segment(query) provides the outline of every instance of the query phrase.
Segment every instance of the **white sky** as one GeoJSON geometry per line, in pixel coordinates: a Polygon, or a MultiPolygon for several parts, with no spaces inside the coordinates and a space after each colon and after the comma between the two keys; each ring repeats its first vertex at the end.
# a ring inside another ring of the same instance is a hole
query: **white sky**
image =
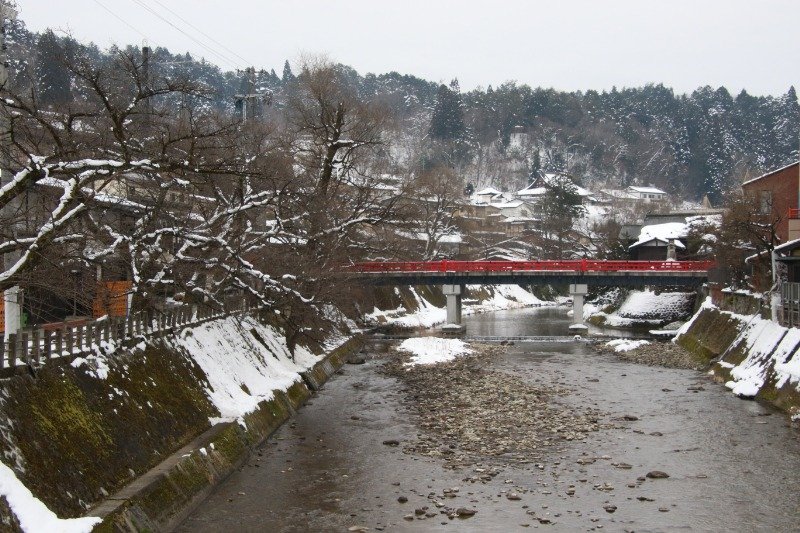
{"type": "Polygon", "coordinates": [[[151,46],[165,46],[173,52],[187,51],[228,68],[237,66],[218,57],[141,6],[145,4],[193,37],[243,66],[253,64],[258,68],[274,68],[279,76],[285,59],[295,62],[302,54],[321,54],[355,68],[361,73],[397,71],[443,82],[458,76],[462,90],[512,80],[533,85],[567,90],[606,89],[660,82],[686,93],[702,85],[725,86],[735,95],[742,87],[754,94],[783,94],[792,83],[800,90],[800,0],[493,0],[124,0],[17,0],[19,15],[34,32],[48,27],[67,31],[80,41],[93,41],[104,48],[112,44],[142,43],[144,33],[151,46]],[[246,60],[240,59],[168,12],[168,8],[246,60]],[[102,5],[126,21],[127,25],[107,12],[102,5]]]}

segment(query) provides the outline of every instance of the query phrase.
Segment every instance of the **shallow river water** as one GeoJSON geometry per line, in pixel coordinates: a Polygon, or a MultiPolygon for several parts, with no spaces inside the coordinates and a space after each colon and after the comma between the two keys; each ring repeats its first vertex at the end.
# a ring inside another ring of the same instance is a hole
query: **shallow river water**
{"type": "MultiPolygon", "coordinates": [[[[593,432],[583,441],[566,442],[545,452],[540,465],[508,466],[487,484],[463,482],[473,471],[444,469],[440,460],[405,454],[400,447],[382,445],[386,439],[413,440],[419,431],[416,418],[401,403],[402,385],[379,372],[383,350],[379,344],[367,349],[368,363],[347,366],[306,406],[184,522],[179,531],[345,531],[354,526],[387,531],[522,531],[534,528],[557,531],[800,531],[800,430],[789,425],[785,416],[759,403],[737,399],[701,372],[636,365],[597,353],[583,343],[554,344],[516,344],[491,362],[491,369],[512,373],[534,383],[559,384],[572,392],[556,401],[599,408],[616,428],[593,432]],[[458,486],[459,490],[448,505],[477,508],[475,517],[449,520],[443,515],[409,521],[403,517],[431,503],[427,494],[458,486]],[[670,478],[636,480],[652,470],[667,472],[670,478]],[[525,487],[518,502],[504,497],[511,487],[525,487]],[[529,511],[551,523],[541,524],[529,511]],[[604,509],[615,505],[613,514],[604,509]]],[[[474,335],[565,335],[569,321],[564,308],[500,312],[466,317],[468,332],[474,335]]]]}

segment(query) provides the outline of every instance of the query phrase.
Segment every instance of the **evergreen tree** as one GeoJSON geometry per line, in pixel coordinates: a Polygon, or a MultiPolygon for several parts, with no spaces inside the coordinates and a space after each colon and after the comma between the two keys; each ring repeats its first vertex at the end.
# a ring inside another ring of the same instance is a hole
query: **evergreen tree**
{"type": "Polygon", "coordinates": [[[458,89],[458,84],[457,80],[453,80],[451,87],[441,84],[437,92],[436,103],[434,107],[429,130],[430,136],[435,139],[452,141],[464,139],[466,131],[464,123],[461,95],[452,88],[458,89]]]}
{"type": "Polygon", "coordinates": [[[286,60],[283,68],[282,79],[283,83],[287,83],[292,81],[295,77],[292,71],[288,60],[286,60]]]}
{"type": "Polygon", "coordinates": [[[71,98],[71,76],[65,62],[65,49],[52,31],[48,30],[41,35],[37,43],[36,71],[37,75],[38,95],[42,103],[49,105],[60,105],[69,102],[71,98]]]}
{"type": "Polygon", "coordinates": [[[538,146],[533,155],[529,176],[528,185],[532,185],[541,174],[541,163],[539,151],[538,146]]]}
{"type": "Polygon", "coordinates": [[[559,176],[547,183],[547,190],[541,203],[541,227],[545,240],[543,247],[546,253],[550,258],[563,259],[569,252],[568,248],[572,242],[574,220],[583,213],[582,199],[578,192],[577,186],[566,176],[559,176]]]}
{"type": "Polygon", "coordinates": [[[776,154],[780,154],[780,159],[776,160],[774,166],[782,166],[798,160],[798,145],[800,133],[800,107],[794,86],[791,86],[788,91],[775,102],[774,107],[773,132],[776,154]]]}

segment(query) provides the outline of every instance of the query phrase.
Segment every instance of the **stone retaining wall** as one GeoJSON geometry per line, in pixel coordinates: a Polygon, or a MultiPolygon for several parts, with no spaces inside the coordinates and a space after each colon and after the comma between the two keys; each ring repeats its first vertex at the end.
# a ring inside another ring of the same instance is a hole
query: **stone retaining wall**
{"type": "Polygon", "coordinates": [[[263,442],[301,407],[346,361],[349,355],[362,347],[364,341],[359,337],[354,337],[330,353],[303,375],[303,382],[297,382],[286,391],[275,391],[273,400],[261,402],[259,408],[245,417],[245,426],[235,423],[218,424],[131,485],[93,510],[89,514],[102,517],[103,521],[94,531],[103,532],[168,531],[180,524],[208,495],[214,487],[225,479],[246,460],[252,450],[263,442]]]}
{"type": "MultiPolygon", "coordinates": [[[[211,427],[209,419],[220,415],[208,396],[209,383],[205,373],[190,355],[165,338],[120,351],[102,359],[101,367],[86,363],[45,365],[37,371],[0,381],[0,448],[5,462],[30,491],[62,519],[86,515],[104,517],[99,531],[166,531],[175,525],[223,479],[242,463],[252,448],[260,444],[298,409],[364,342],[355,336],[321,359],[285,390],[275,390],[269,400],[258,403],[258,408],[243,417],[243,423],[222,423],[211,427]]],[[[16,523],[7,506],[0,504],[0,527],[16,523]]]]}
{"type": "Polygon", "coordinates": [[[676,337],[676,343],[688,350],[700,360],[710,363],[715,377],[740,397],[764,400],[785,411],[794,419],[800,419],[800,332],[795,328],[787,328],[762,317],[758,314],[744,315],[723,311],[716,307],[705,305],[695,316],[687,327],[676,337]]]}

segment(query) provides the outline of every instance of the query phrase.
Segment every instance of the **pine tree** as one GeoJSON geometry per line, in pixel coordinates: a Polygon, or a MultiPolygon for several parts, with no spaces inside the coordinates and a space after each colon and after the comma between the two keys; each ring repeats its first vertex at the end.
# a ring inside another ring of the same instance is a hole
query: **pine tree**
{"type": "Polygon", "coordinates": [[[49,105],[58,105],[68,103],[71,98],[71,75],[64,62],[66,51],[52,31],[48,30],[41,35],[37,44],[37,58],[36,71],[38,80],[38,95],[42,103],[49,105]]]}
{"type": "Polygon", "coordinates": [[[283,69],[282,77],[282,81],[285,83],[291,82],[295,77],[292,71],[288,60],[286,60],[283,69]]]}
{"type": "Polygon", "coordinates": [[[543,244],[546,252],[551,258],[563,259],[569,250],[567,249],[572,242],[574,220],[583,213],[582,199],[578,192],[577,186],[566,176],[559,176],[547,184],[547,190],[541,205],[541,228],[546,239],[543,244]]]}
{"type": "Polygon", "coordinates": [[[437,94],[436,102],[433,111],[429,132],[431,137],[438,140],[446,140],[453,141],[463,139],[466,132],[466,129],[464,124],[462,103],[460,94],[453,90],[453,87],[458,88],[458,84],[457,80],[453,80],[449,89],[445,84],[440,84],[437,94]]]}
{"type": "Polygon", "coordinates": [[[777,99],[773,106],[774,125],[773,132],[776,155],[780,153],[779,158],[773,163],[776,168],[798,160],[798,146],[800,131],[800,107],[794,86],[791,86],[786,94],[777,99]]]}
{"type": "Polygon", "coordinates": [[[541,161],[538,146],[534,152],[529,175],[529,185],[532,185],[540,175],[541,171],[541,161]]]}

